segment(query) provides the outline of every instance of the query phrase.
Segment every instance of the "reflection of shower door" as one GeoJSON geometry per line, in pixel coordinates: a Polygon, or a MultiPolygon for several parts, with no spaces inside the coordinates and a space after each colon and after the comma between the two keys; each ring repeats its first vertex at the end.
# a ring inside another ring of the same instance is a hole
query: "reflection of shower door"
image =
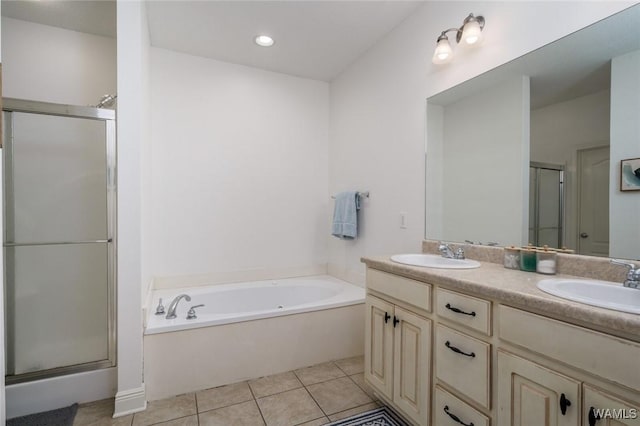
{"type": "Polygon", "coordinates": [[[563,226],[564,204],[563,184],[564,177],[563,166],[552,165],[532,162],[530,166],[529,242],[537,246],[562,247],[564,243],[563,238],[563,226]]]}
{"type": "Polygon", "coordinates": [[[69,373],[113,366],[115,361],[114,264],[114,190],[115,128],[113,111],[5,99],[3,103],[5,130],[4,181],[4,204],[5,226],[4,245],[7,342],[6,349],[7,384],[69,373]]]}

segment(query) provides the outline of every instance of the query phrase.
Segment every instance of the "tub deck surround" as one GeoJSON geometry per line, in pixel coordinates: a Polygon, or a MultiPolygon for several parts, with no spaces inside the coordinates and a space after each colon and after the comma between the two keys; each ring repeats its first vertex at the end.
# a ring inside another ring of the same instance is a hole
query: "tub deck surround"
{"type": "Polygon", "coordinates": [[[144,373],[148,400],[152,401],[172,396],[270,375],[332,360],[362,355],[364,346],[364,289],[328,276],[316,276],[226,285],[215,285],[208,288],[159,290],[154,293],[144,340],[144,373]],[[182,300],[177,311],[178,318],[170,320],[152,314],[160,296],[166,308],[176,294],[189,293],[191,301],[182,300]],[[202,303],[206,306],[197,309],[198,320],[186,320],[186,313],[190,306],[202,303]]]}
{"type": "MultiPolygon", "coordinates": [[[[417,267],[395,263],[390,260],[390,256],[363,257],[362,261],[370,268],[406,277],[419,281],[443,286],[449,289],[494,300],[500,303],[568,322],[584,326],[613,335],[640,342],[640,315],[625,313],[574,302],[550,295],[538,289],[536,285],[538,281],[549,278],[549,276],[540,274],[507,269],[500,264],[482,261],[480,268],[468,270],[451,270],[417,267]]],[[[576,278],[576,276],[558,274],[553,277],[559,278],[576,278]]],[[[602,259],[592,259],[597,262],[602,259]]]]}

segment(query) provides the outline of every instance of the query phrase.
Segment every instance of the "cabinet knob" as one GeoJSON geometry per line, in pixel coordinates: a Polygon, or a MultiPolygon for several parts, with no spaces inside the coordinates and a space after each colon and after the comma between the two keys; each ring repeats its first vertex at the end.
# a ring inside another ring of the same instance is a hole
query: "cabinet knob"
{"type": "Polygon", "coordinates": [[[393,327],[395,328],[396,326],[400,321],[394,314],[393,321],[393,327]]]}
{"type": "Polygon", "coordinates": [[[384,320],[385,324],[387,323],[390,318],[390,315],[386,312],[385,311],[384,320]]]}
{"type": "Polygon", "coordinates": [[[562,415],[565,415],[567,410],[567,407],[571,406],[571,404],[570,400],[567,399],[564,393],[562,393],[560,399],[560,407],[562,415]]]}
{"type": "Polygon", "coordinates": [[[598,421],[602,418],[601,417],[600,415],[595,413],[595,411],[594,407],[590,407],[588,415],[588,422],[589,426],[595,426],[597,421],[598,421]]]}

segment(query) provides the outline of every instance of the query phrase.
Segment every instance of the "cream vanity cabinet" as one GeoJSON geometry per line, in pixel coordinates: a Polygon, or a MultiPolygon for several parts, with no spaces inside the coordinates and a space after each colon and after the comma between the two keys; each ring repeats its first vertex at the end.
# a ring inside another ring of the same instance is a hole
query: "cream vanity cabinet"
{"type": "Polygon", "coordinates": [[[367,283],[370,291],[376,292],[377,297],[368,292],[366,300],[365,349],[365,379],[390,403],[417,424],[426,425],[429,421],[432,323],[422,313],[430,310],[431,287],[426,284],[373,270],[369,270],[367,283]]]}

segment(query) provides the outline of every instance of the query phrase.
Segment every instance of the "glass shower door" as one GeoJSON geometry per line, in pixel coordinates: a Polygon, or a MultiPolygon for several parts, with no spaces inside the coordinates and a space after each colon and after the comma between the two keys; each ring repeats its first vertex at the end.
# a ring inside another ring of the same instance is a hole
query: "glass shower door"
{"type": "Polygon", "coordinates": [[[113,182],[113,121],[91,117],[57,115],[39,112],[7,111],[4,116],[7,129],[5,163],[5,233],[4,244],[7,341],[7,383],[27,380],[114,365],[113,258],[113,182]]]}

